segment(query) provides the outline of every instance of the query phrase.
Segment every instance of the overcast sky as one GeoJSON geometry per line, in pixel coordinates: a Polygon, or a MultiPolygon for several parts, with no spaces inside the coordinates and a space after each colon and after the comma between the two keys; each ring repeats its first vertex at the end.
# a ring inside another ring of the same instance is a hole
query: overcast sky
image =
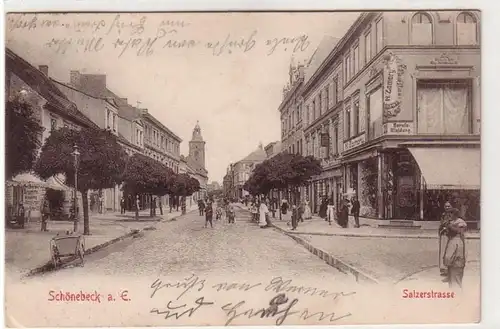
{"type": "Polygon", "coordinates": [[[215,180],[221,183],[229,163],[237,161],[256,149],[260,141],[264,144],[280,139],[280,124],[278,107],[282,98],[282,89],[288,79],[288,70],[292,53],[296,62],[308,59],[325,35],[342,37],[359,13],[213,13],[209,14],[161,13],[157,14],[91,14],[39,15],[10,15],[6,30],[7,46],[34,65],[49,65],[49,76],[68,83],[70,70],[79,70],[83,73],[106,74],[108,88],[120,96],[128,99],[130,104],[137,105],[137,100],[164,124],[183,139],[181,154],[187,154],[192,131],[198,119],[206,142],[206,163],[210,181],[215,180]],[[174,42],[183,40],[193,40],[190,47],[176,48],[174,42]],[[288,44],[281,42],[276,46],[276,40],[297,38],[288,44]],[[224,41],[243,40],[238,47],[224,41]],[[156,38],[151,48],[141,47],[156,38]],[[94,46],[85,51],[85,45],[91,43],[94,37],[94,46]]]}

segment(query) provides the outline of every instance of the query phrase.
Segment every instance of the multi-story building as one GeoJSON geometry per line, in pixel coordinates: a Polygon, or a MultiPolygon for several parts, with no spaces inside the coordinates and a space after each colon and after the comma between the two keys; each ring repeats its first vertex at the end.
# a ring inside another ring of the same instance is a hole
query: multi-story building
{"type": "Polygon", "coordinates": [[[223,186],[224,196],[232,198],[234,194],[234,165],[230,164],[227,168],[226,174],[223,179],[223,186]]]}
{"type": "Polygon", "coordinates": [[[233,177],[233,194],[230,196],[236,199],[241,199],[249,195],[249,193],[243,189],[243,186],[250,176],[253,170],[257,165],[265,160],[267,156],[265,151],[264,151],[262,143],[260,143],[257,149],[244,158],[237,162],[232,165],[233,177]]]}
{"type": "Polygon", "coordinates": [[[144,153],[144,124],[142,118],[142,111],[139,109],[128,104],[127,99],[123,99],[118,105],[118,126],[119,134],[133,145],[126,145],[125,150],[129,156],[135,153],[144,153]]]}
{"type": "MultiPolygon", "coordinates": [[[[90,119],[77,110],[76,105],[65,96],[50,79],[48,66],[42,65],[37,69],[12,51],[6,47],[6,100],[15,97],[21,97],[32,106],[35,114],[44,130],[39,137],[41,145],[52,131],[64,127],[78,130],[82,128],[97,127],[90,119]]],[[[63,213],[67,215],[71,206],[74,195],[72,190],[63,184],[65,179],[62,175],[50,178],[42,184],[40,180],[29,173],[20,174],[23,180],[20,184],[15,177],[6,186],[6,203],[8,207],[23,202],[25,209],[31,217],[39,217],[41,204],[46,187],[64,191],[63,213]]],[[[78,197],[81,210],[81,194],[78,197]]]]}
{"type": "Polygon", "coordinates": [[[269,159],[270,159],[280,153],[281,153],[282,149],[281,147],[282,145],[281,141],[274,141],[276,142],[272,142],[265,146],[264,149],[266,153],[266,158],[269,159]]]}
{"type": "MultiPolygon", "coordinates": [[[[340,184],[344,193],[357,196],[361,204],[361,216],[375,219],[402,219],[437,220],[444,200],[451,200],[467,220],[479,220],[480,148],[480,17],[478,12],[443,11],[435,12],[418,11],[414,12],[363,12],[331,52],[303,89],[308,94],[310,85],[335,78],[342,87],[338,108],[334,104],[331,112],[339,130],[326,129],[330,138],[338,133],[341,158],[343,180],[340,184]]],[[[312,138],[312,153],[321,158],[318,143],[310,133],[323,120],[327,120],[326,115],[313,119],[304,132],[312,138]]],[[[310,114],[319,111],[317,103],[312,107],[312,99],[319,103],[318,98],[304,95],[305,103],[311,107],[310,114]]],[[[328,145],[323,129],[324,142],[319,145],[328,145]]],[[[322,187],[321,192],[329,191],[322,187]]]]}
{"type": "MultiPolygon", "coordinates": [[[[65,83],[52,79],[62,93],[70,100],[76,104],[79,111],[89,118],[102,129],[107,129],[116,136],[120,145],[130,154],[141,149],[135,145],[121,134],[119,130],[119,109],[127,103],[127,99],[121,98],[107,88],[106,79],[106,75],[102,74],[82,74],[78,71],[70,71],[70,83],[65,83]]],[[[90,210],[93,212],[118,211],[120,207],[121,190],[119,185],[114,187],[97,191],[90,191],[89,196],[90,210]]]]}

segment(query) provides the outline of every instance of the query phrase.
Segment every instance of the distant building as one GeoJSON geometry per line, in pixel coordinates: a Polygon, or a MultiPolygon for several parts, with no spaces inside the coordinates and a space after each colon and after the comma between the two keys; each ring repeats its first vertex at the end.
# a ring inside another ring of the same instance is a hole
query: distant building
{"type": "Polygon", "coordinates": [[[207,186],[207,190],[208,192],[220,190],[222,188],[218,182],[214,181],[210,183],[207,186]]]}
{"type": "Polygon", "coordinates": [[[233,165],[233,187],[232,191],[233,193],[231,197],[238,199],[246,197],[249,193],[243,189],[243,186],[250,176],[255,166],[264,161],[267,156],[264,150],[262,143],[260,143],[257,149],[241,160],[237,162],[233,165]]]}
{"type": "Polygon", "coordinates": [[[227,168],[226,174],[223,179],[223,188],[224,196],[232,198],[234,194],[234,164],[230,164],[227,168]]]}
{"type": "Polygon", "coordinates": [[[280,153],[281,153],[282,149],[281,147],[282,145],[281,141],[277,141],[275,142],[269,143],[264,149],[266,153],[266,158],[269,159],[280,153]]]}

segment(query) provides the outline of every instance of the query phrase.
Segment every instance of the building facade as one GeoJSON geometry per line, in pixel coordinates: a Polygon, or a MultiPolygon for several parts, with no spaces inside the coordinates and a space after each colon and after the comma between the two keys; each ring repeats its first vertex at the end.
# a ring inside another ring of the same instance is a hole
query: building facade
{"type": "MultiPolygon", "coordinates": [[[[77,110],[77,106],[65,96],[50,79],[48,66],[42,64],[38,69],[6,47],[6,100],[19,97],[31,105],[40,124],[44,129],[39,138],[42,145],[51,132],[64,127],[77,130],[84,128],[93,128],[97,127],[91,120],[77,110]]],[[[29,180],[20,185],[15,182],[16,176],[13,182],[6,184],[6,200],[7,210],[22,202],[29,216],[35,218],[40,216],[40,210],[46,188],[50,188],[63,191],[62,215],[68,215],[73,204],[74,190],[64,185],[65,177],[61,175],[50,178],[41,186],[37,184],[38,179],[28,173],[22,175],[29,180]],[[28,183],[31,177],[34,183],[28,183]]],[[[78,202],[81,209],[81,195],[78,193],[78,202]]]]}
{"type": "Polygon", "coordinates": [[[264,149],[266,153],[266,159],[270,159],[280,153],[281,153],[282,149],[282,145],[281,141],[276,141],[268,144],[264,149]]]}
{"type": "Polygon", "coordinates": [[[241,160],[237,162],[232,165],[233,183],[232,193],[231,197],[237,199],[242,199],[248,196],[249,192],[243,189],[243,186],[250,176],[254,168],[259,164],[265,160],[267,156],[264,150],[262,143],[260,143],[257,149],[241,160]]]}
{"type": "Polygon", "coordinates": [[[227,168],[226,174],[223,179],[223,186],[224,196],[228,198],[233,198],[235,192],[234,191],[234,165],[230,164],[227,168]]]}
{"type": "Polygon", "coordinates": [[[323,194],[329,197],[342,191],[345,196],[357,196],[361,204],[361,216],[374,219],[437,220],[445,200],[451,200],[468,221],[479,220],[480,148],[480,44],[479,13],[454,11],[418,12],[377,12],[363,13],[336,46],[304,87],[304,100],[309,121],[305,130],[306,149],[325,163],[325,173],[330,165],[342,179],[332,182],[329,177],[321,177],[315,195],[323,194]],[[325,86],[334,82],[342,92],[330,94],[325,115],[321,114],[323,103],[318,95],[325,86]]]}

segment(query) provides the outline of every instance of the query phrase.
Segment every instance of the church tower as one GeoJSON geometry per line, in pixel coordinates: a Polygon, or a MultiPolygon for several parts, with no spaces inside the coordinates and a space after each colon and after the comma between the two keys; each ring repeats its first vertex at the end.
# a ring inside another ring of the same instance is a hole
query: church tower
{"type": "Polygon", "coordinates": [[[201,129],[198,121],[193,131],[192,138],[189,144],[189,157],[196,163],[200,166],[205,169],[205,142],[202,137],[201,133],[201,129]]]}

